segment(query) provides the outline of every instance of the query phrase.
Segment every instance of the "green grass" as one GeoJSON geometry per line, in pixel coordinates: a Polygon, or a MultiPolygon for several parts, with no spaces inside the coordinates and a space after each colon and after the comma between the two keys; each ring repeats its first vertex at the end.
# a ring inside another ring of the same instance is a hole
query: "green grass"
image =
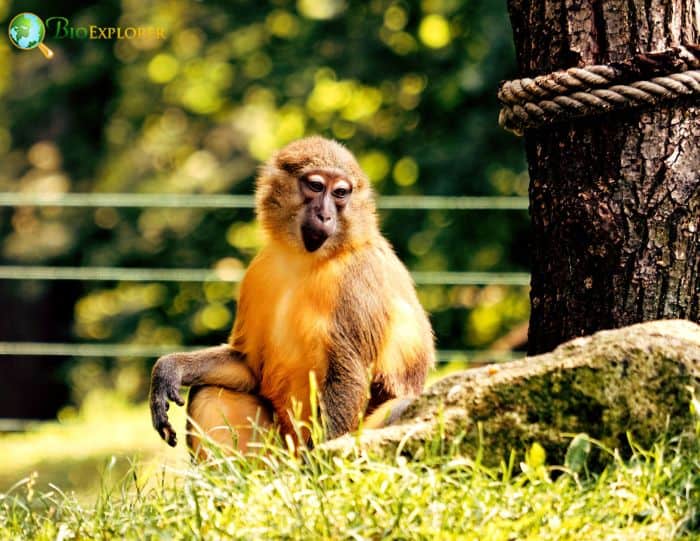
{"type": "Polygon", "coordinates": [[[534,539],[700,539],[700,440],[695,426],[685,436],[656,444],[650,451],[637,448],[626,461],[610,451],[610,464],[603,472],[589,473],[585,466],[587,440],[578,440],[569,453],[568,468],[548,465],[540,447],[534,446],[522,461],[512,456],[510,462],[494,469],[482,465],[479,456],[464,456],[447,441],[429,442],[418,460],[398,457],[386,461],[355,453],[340,457],[320,449],[295,456],[273,442],[266,443],[266,456],[258,458],[216,456],[207,466],[192,466],[180,459],[159,468],[151,457],[120,471],[117,462],[107,461],[100,478],[100,488],[89,498],[66,494],[58,487],[39,488],[41,477],[31,476],[0,496],[0,539],[133,539],[156,538],[181,539],[474,539],[485,540],[534,539]]]}

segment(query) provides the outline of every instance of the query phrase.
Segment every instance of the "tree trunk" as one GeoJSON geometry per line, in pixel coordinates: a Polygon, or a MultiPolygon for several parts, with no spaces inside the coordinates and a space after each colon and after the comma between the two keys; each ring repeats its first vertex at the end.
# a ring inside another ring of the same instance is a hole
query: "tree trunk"
{"type": "MultiPolygon", "coordinates": [[[[587,118],[526,131],[525,139],[530,175],[530,207],[533,225],[531,311],[529,338],[529,354],[544,352],[571,338],[652,319],[684,318],[698,321],[700,314],[700,250],[700,108],[688,101],[678,101],[654,108],[587,118]]],[[[684,0],[508,0],[520,72],[527,77],[570,67],[626,61],[637,54],[665,50],[683,43],[700,43],[700,9],[697,3],[684,0]]]]}

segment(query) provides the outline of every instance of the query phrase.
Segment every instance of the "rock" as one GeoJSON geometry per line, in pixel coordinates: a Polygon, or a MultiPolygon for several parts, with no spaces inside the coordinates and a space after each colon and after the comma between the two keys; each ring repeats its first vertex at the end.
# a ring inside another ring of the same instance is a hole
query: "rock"
{"type": "Polygon", "coordinates": [[[502,364],[485,366],[448,376],[432,385],[407,410],[396,424],[382,429],[368,430],[327,442],[323,447],[331,451],[352,452],[358,444],[362,449],[381,455],[392,455],[397,452],[418,457],[426,444],[455,445],[463,452],[473,456],[482,448],[484,462],[494,465],[514,451],[521,453],[536,441],[546,449],[549,464],[563,464],[567,446],[576,433],[585,433],[612,449],[619,449],[623,454],[629,450],[628,432],[641,446],[648,447],[661,435],[675,436],[692,426],[693,418],[690,409],[691,388],[700,389],[700,326],[684,320],[666,320],[639,324],[620,329],[604,331],[565,343],[550,353],[502,364]]]}

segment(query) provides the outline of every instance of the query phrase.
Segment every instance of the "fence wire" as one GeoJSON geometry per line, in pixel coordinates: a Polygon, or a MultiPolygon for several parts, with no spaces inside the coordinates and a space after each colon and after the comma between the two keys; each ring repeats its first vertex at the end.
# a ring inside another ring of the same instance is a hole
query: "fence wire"
{"type": "MultiPolygon", "coordinates": [[[[252,209],[256,206],[252,195],[215,194],[144,194],[122,193],[69,193],[63,194],[9,193],[0,193],[0,207],[109,208],[225,209],[252,209]]],[[[0,280],[61,280],[147,282],[240,282],[245,270],[220,270],[200,268],[177,269],[162,268],[69,267],[6,265],[0,267],[0,280]]],[[[16,356],[134,358],[156,358],[171,352],[198,349],[179,345],[168,345],[19,342],[0,342],[0,356],[16,356]]],[[[386,210],[528,210],[528,197],[512,196],[379,196],[378,209],[386,210]]],[[[530,273],[518,272],[416,272],[411,273],[417,285],[436,285],[447,286],[464,285],[485,286],[490,285],[529,286],[530,273]]],[[[516,352],[503,352],[479,350],[439,350],[437,354],[439,363],[453,361],[477,363],[506,361],[523,356],[516,352]]],[[[29,421],[13,419],[0,419],[0,432],[23,430],[29,421]]]]}
{"type": "MultiPolygon", "coordinates": [[[[0,342],[0,356],[32,356],[55,357],[93,357],[116,358],[155,358],[177,351],[194,351],[204,346],[189,347],[181,345],[159,345],[137,344],[103,343],[98,344],[84,343],[13,342],[0,342]]],[[[517,358],[523,355],[516,352],[511,352],[480,350],[438,350],[437,355],[439,363],[445,363],[453,360],[464,361],[487,361],[500,362],[517,358]]]]}
{"type": "MultiPolygon", "coordinates": [[[[0,279],[9,280],[36,280],[57,281],[61,280],[143,282],[240,282],[245,271],[235,269],[217,270],[198,268],[185,268],[181,269],[163,268],[84,267],[20,266],[0,266],[0,279]]],[[[413,280],[419,285],[492,285],[529,286],[530,274],[521,272],[417,272],[412,272],[413,280]]]]}
{"type": "MultiPolygon", "coordinates": [[[[134,208],[168,208],[241,209],[254,209],[254,197],[250,195],[218,194],[144,194],[122,193],[68,193],[62,194],[10,193],[0,193],[0,206],[69,207],[82,208],[93,207],[134,208]]],[[[378,205],[380,209],[395,210],[528,210],[528,198],[520,196],[378,196],[378,205]]]]}

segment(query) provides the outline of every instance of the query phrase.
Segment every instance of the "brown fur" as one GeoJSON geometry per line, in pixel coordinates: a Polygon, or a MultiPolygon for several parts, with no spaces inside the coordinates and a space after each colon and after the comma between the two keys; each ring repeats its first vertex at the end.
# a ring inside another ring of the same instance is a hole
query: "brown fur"
{"type": "MultiPolygon", "coordinates": [[[[244,420],[262,404],[270,404],[271,410],[262,410],[266,424],[275,414],[275,425],[283,435],[294,436],[290,415],[295,401],[300,403],[302,420],[311,417],[309,374],[313,370],[319,383],[321,412],[330,438],[355,429],[362,414],[376,412],[373,422],[378,423],[389,415],[391,408],[377,409],[392,399],[410,397],[420,394],[427,372],[434,362],[433,334],[427,318],[417,299],[411,277],[378,229],[374,202],[368,180],[349,151],[339,143],[314,136],[288,145],[261,168],[256,193],[258,217],[267,236],[267,244],[252,262],[242,282],[237,315],[228,345],[235,356],[224,361],[248,369],[256,384],[255,390],[238,386],[236,381],[222,382],[221,371],[205,362],[206,370],[196,374],[197,385],[215,385],[258,395],[262,400],[236,392],[224,392],[211,386],[199,389],[190,403],[189,414],[206,433],[221,424],[221,415],[239,428],[239,445],[248,436],[244,420]],[[307,202],[300,191],[299,179],[309,171],[321,171],[347,180],[353,188],[348,202],[337,211],[337,229],[316,252],[306,252],[300,237],[301,222],[307,202]],[[216,381],[209,381],[209,375],[217,373],[216,381]]],[[[191,372],[193,363],[186,363],[185,375],[191,372]]],[[[156,364],[153,387],[157,384],[156,364]]],[[[187,377],[179,383],[188,384],[187,377]]]]}

